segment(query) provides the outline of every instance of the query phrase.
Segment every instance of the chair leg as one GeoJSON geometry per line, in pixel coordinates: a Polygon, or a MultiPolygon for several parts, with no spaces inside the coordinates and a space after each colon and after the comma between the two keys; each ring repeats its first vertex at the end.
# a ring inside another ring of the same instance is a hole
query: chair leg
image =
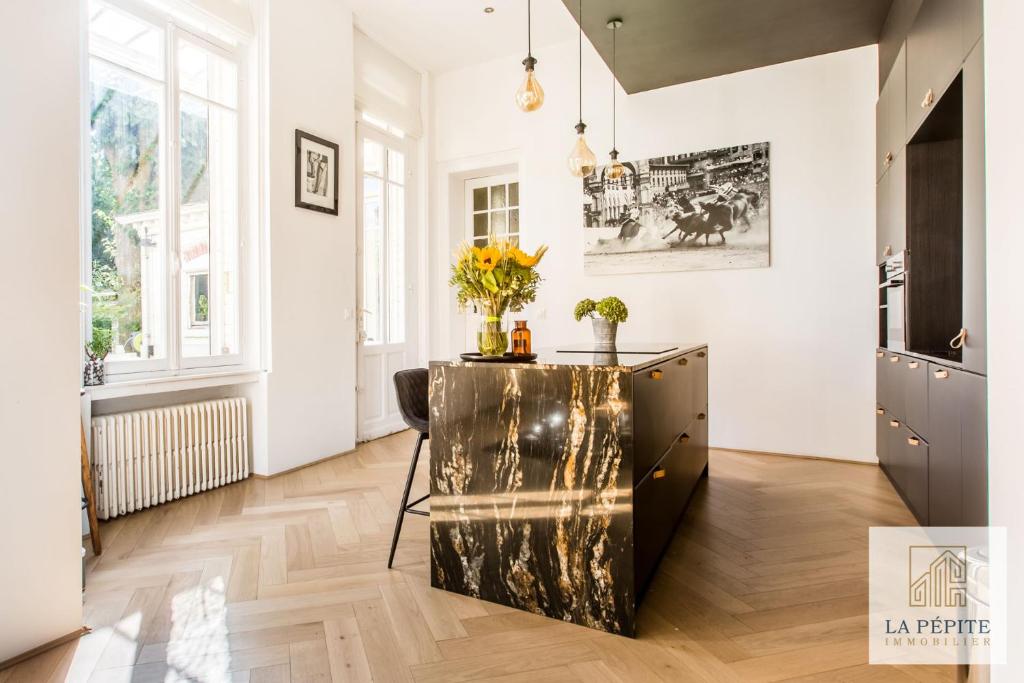
{"type": "Polygon", "coordinates": [[[410,493],[422,444],[426,440],[427,435],[421,432],[418,437],[414,450],[412,459],[399,509],[395,527],[387,566],[390,569],[392,565],[410,493]]]}

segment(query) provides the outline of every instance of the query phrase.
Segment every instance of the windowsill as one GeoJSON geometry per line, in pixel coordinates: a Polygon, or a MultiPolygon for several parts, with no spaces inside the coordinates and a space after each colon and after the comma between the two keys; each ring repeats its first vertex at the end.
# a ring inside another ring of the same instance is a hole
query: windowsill
{"type": "Polygon", "coordinates": [[[211,387],[243,384],[257,382],[263,371],[248,369],[244,370],[234,369],[233,370],[140,379],[116,379],[104,385],[83,387],[84,392],[92,401],[133,396],[166,393],[211,387]]]}

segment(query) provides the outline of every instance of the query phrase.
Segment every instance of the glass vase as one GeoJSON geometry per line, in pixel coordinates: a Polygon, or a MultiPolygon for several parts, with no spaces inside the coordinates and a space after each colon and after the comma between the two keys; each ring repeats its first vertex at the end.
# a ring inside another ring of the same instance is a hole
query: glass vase
{"type": "Polygon", "coordinates": [[[508,334],[504,329],[501,315],[485,311],[481,317],[477,335],[477,341],[478,351],[484,356],[492,357],[504,355],[508,348],[508,334]]]}

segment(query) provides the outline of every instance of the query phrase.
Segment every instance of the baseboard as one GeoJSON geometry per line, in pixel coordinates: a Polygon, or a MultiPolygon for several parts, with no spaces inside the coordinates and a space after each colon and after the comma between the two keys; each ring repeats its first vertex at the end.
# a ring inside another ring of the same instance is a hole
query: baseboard
{"type": "Polygon", "coordinates": [[[81,637],[91,631],[90,627],[83,626],[75,631],[50,641],[30,650],[1,662],[0,663],[0,670],[7,669],[49,650],[81,637]]]}
{"type": "Polygon", "coordinates": [[[813,460],[861,465],[878,466],[878,461],[874,462],[841,458],[837,458],[822,456],[795,454],[773,452],[743,449],[728,448],[709,446],[710,450],[722,451],[746,454],[813,460]]]}
{"type": "Polygon", "coordinates": [[[327,462],[334,459],[354,453],[357,449],[353,448],[343,452],[332,455],[307,463],[276,473],[268,475],[253,473],[249,476],[253,478],[266,480],[293,473],[300,470],[327,462]]]}

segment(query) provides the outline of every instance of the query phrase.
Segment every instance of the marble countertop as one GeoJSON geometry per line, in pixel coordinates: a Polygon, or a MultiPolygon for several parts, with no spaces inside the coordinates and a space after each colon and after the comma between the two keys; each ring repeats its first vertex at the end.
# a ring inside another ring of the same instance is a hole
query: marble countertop
{"type": "Polygon", "coordinates": [[[634,371],[707,346],[707,342],[695,343],[655,343],[642,344],[632,343],[619,343],[615,352],[596,351],[588,344],[571,344],[552,348],[538,349],[536,360],[528,362],[490,362],[466,361],[459,358],[431,361],[430,366],[515,368],[534,369],[546,369],[558,367],[590,367],[634,371]]]}

